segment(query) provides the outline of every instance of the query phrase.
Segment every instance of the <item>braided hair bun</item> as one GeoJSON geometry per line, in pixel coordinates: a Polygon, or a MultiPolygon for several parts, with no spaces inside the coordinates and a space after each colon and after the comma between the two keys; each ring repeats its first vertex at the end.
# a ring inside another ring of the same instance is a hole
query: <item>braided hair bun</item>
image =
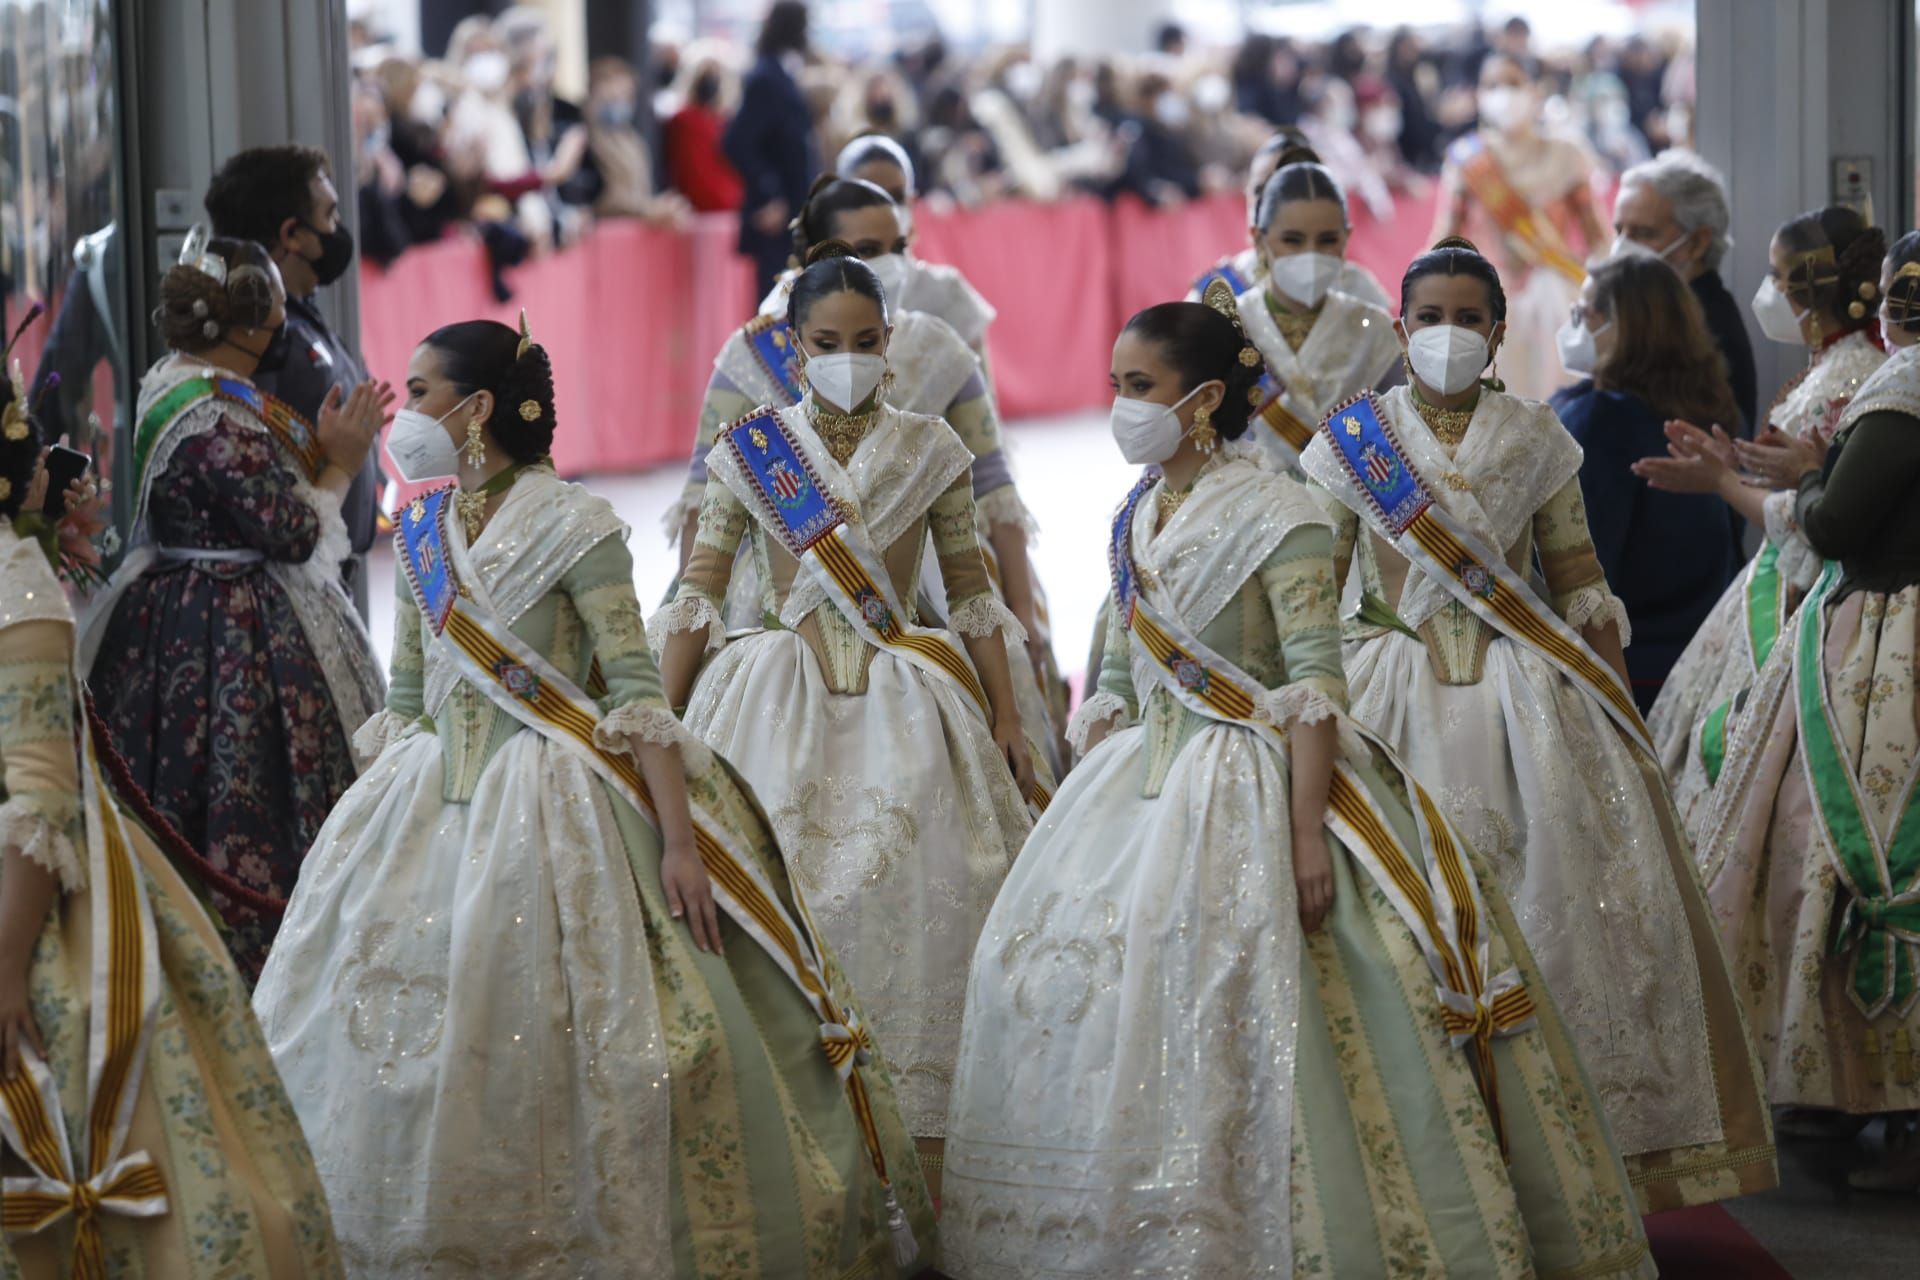
{"type": "Polygon", "coordinates": [[[1251,349],[1237,320],[1214,305],[1181,301],[1151,306],[1131,317],[1124,330],[1156,346],[1165,362],[1179,373],[1182,395],[1209,381],[1221,381],[1225,387],[1223,401],[1212,413],[1211,423],[1223,438],[1235,441],[1247,432],[1263,365],[1257,358],[1250,363],[1242,359],[1242,352],[1251,349]]]}
{"type": "Polygon", "coordinates": [[[1868,327],[1878,310],[1880,270],[1889,249],[1884,231],[1866,222],[1858,212],[1846,206],[1831,206],[1793,218],[1776,232],[1776,239],[1797,259],[1787,277],[1785,293],[1797,306],[1831,316],[1844,332],[1868,327]]]}
{"type": "Polygon", "coordinates": [[[268,325],[275,302],[272,261],[265,248],[253,242],[217,236],[207,243],[207,252],[226,263],[225,281],[193,265],[179,264],[169,268],[162,280],[155,320],[169,349],[194,354],[213,349],[231,328],[259,328],[268,325]]]}
{"type": "Polygon", "coordinates": [[[516,463],[536,462],[550,453],[556,425],[553,378],[549,355],[540,343],[524,340],[516,329],[489,319],[450,324],[430,334],[423,342],[439,356],[441,373],[460,395],[469,396],[484,390],[493,396],[493,409],[485,424],[487,431],[516,463]]]}

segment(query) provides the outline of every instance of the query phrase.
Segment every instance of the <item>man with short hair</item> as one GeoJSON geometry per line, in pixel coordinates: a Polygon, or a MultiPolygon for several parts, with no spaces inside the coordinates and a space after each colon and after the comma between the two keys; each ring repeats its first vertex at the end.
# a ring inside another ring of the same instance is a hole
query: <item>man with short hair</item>
{"type": "MultiPolygon", "coordinates": [[[[354,239],[340,217],[339,198],[325,153],[299,144],[248,149],[231,157],[213,179],[203,200],[217,235],[254,240],[266,247],[278,266],[287,292],[285,361],[277,370],[261,366],[252,380],[314,423],[329,392],[338,387],[342,397],[369,378],[363,362],[330,327],[315,300],[316,291],[342,277],[353,259],[354,239]]],[[[342,578],[364,619],[368,610],[365,559],[377,531],[380,479],[376,449],[370,450],[341,507],[353,554],[341,567],[342,578]]]]}
{"type": "Polygon", "coordinates": [[[1738,434],[1751,436],[1757,428],[1757,377],[1753,353],[1742,310],[1716,271],[1729,244],[1730,213],[1723,179],[1715,169],[1692,152],[1669,150],[1624,172],[1614,207],[1615,252],[1641,252],[1662,258],[1689,283],[1704,312],[1707,326],[1727,362],[1732,389],[1744,419],[1738,434]]]}

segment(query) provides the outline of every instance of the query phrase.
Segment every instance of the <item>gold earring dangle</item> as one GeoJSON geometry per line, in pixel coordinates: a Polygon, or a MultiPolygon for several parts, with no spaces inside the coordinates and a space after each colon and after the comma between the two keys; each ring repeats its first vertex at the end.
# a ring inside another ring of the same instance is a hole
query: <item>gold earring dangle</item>
{"type": "Polygon", "coordinates": [[[469,418],[467,435],[464,451],[468,465],[476,468],[484,465],[486,461],[486,453],[480,414],[476,413],[469,418]]]}
{"type": "Polygon", "coordinates": [[[1196,446],[1202,453],[1211,454],[1217,449],[1218,433],[1211,421],[1211,410],[1202,404],[1195,409],[1191,434],[1196,446]]]}

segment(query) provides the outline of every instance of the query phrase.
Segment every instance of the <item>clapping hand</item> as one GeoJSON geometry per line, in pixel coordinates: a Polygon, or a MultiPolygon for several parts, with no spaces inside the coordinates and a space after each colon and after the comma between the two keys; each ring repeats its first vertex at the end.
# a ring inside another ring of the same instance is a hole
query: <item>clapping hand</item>
{"type": "Polygon", "coordinates": [[[1738,461],[1733,441],[1723,429],[1716,425],[1709,431],[1684,421],[1672,420],[1664,424],[1670,456],[1643,458],[1633,464],[1631,470],[1654,488],[1665,492],[1710,494],[1720,492],[1723,482],[1738,472],[1738,461]]]}
{"type": "Polygon", "coordinates": [[[1775,490],[1795,488],[1807,472],[1820,470],[1825,460],[1825,445],[1811,437],[1798,438],[1771,427],[1754,441],[1735,441],[1736,453],[1744,469],[1757,478],[1753,483],[1775,490]]]}
{"type": "Polygon", "coordinates": [[[391,418],[391,408],[398,395],[387,382],[361,383],[344,396],[338,384],[330,390],[321,408],[316,426],[320,446],[329,463],[341,471],[351,474],[358,471],[379,430],[391,418]]]}

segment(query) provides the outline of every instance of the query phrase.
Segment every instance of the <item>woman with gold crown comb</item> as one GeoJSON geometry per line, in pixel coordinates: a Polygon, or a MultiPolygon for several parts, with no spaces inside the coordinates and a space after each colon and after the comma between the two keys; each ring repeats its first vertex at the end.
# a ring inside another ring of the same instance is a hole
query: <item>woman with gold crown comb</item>
{"type": "Polygon", "coordinates": [[[1745,1194],[1776,1182],[1771,1136],[1750,1045],[1667,786],[1628,688],[1623,652],[1629,628],[1592,545],[1578,479],[1583,453],[1547,405],[1510,395],[1481,381],[1505,335],[1506,299],[1497,272],[1469,243],[1455,238],[1414,260],[1403,278],[1400,328],[1411,375],[1407,386],[1337,407],[1302,456],[1302,470],[1325,491],[1342,578],[1358,563],[1368,589],[1363,630],[1346,656],[1355,716],[1398,750],[1489,866],[1520,921],[1593,1080],[1644,1209],[1651,1211],[1745,1194]]]}
{"type": "Polygon", "coordinates": [[[931,1212],[880,1051],[792,888],[786,861],[753,798],[723,761],[686,731],[666,703],[634,590],[626,527],[606,501],[556,476],[548,457],[557,424],[551,365],[523,319],[520,331],[488,320],[454,324],[430,334],[414,352],[388,451],[408,481],[455,476],[397,513],[398,582],[393,668],[387,706],[355,739],[368,767],[317,836],[254,1004],[312,1144],[348,1264],[357,1277],[516,1276],[906,1275],[935,1260],[931,1212]]]}
{"type": "MultiPolygon", "coordinates": [[[[1702,811],[1699,848],[1708,894],[1733,966],[1748,977],[1741,990],[1775,1105],[1821,1111],[1842,1133],[1874,1114],[1920,1111],[1920,809],[1913,782],[1920,763],[1920,700],[1915,681],[1920,619],[1920,231],[1896,241],[1864,311],[1875,312],[1892,356],[1856,390],[1836,426],[1831,451],[1807,450],[1789,468],[1801,471],[1789,498],[1798,534],[1821,560],[1821,574],[1777,639],[1733,720],[1722,774],[1702,811]]],[[[1855,1187],[1911,1191],[1920,1185],[1919,1146],[1881,1168],[1855,1172],[1855,1187]]],[[[1892,1121],[1888,1147],[1910,1122],[1892,1121]]]]}
{"type": "Polygon", "coordinates": [[[1091,747],[1009,873],[975,953],[949,1127],[943,1224],[952,1273],[973,1280],[1034,1276],[1649,1277],[1653,1271],[1623,1171],[1569,1041],[1515,925],[1464,846],[1396,762],[1347,719],[1329,521],[1300,482],[1255,460],[1246,393],[1257,378],[1227,285],[1212,285],[1207,306],[1175,301],[1135,315],[1113,348],[1113,435],[1127,461],[1161,468],[1130,492],[1114,521],[1112,624],[1096,691],[1075,719],[1075,736],[1091,747]]]}

